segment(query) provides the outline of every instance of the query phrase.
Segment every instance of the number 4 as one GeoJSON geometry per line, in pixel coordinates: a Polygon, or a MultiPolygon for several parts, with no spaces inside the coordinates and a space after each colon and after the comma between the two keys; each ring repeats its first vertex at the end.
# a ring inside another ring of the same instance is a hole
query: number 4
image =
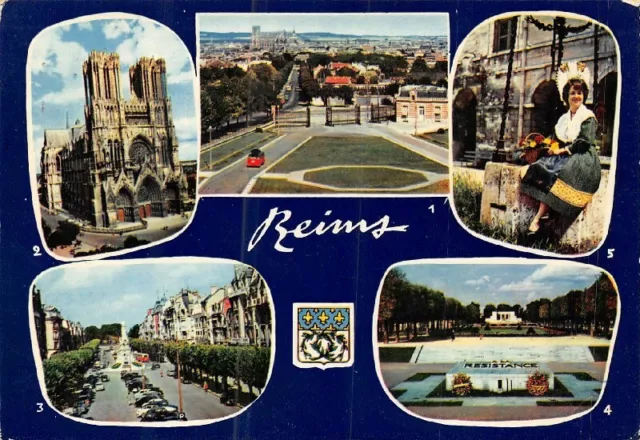
{"type": "Polygon", "coordinates": [[[611,406],[612,405],[608,404],[603,411],[606,415],[610,416],[612,412],[611,406]]]}

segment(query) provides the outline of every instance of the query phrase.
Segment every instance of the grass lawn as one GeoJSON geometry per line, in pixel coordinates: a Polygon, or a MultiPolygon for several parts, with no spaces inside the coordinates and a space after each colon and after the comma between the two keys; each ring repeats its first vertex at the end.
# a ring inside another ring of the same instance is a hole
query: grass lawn
{"type": "Polygon", "coordinates": [[[434,375],[433,373],[417,373],[405,380],[405,382],[417,382],[422,381],[427,378],[434,375]]]}
{"type": "Polygon", "coordinates": [[[268,132],[251,132],[240,137],[221,144],[201,153],[201,167],[205,170],[214,171],[222,168],[231,162],[246,154],[253,148],[259,148],[276,135],[268,132]]]}
{"type": "Polygon", "coordinates": [[[251,191],[251,194],[269,194],[273,193],[280,194],[309,194],[332,193],[336,193],[332,191],[328,191],[323,189],[279,179],[258,179],[251,191]]]}
{"type": "MultiPolygon", "coordinates": [[[[257,180],[256,184],[252,189],[251,194],[344,194],[344,192],[337,190],[327,190],[311,186],[279,179],[262,178],[257,180]]],[[[420,189],[398,192],[385,191],[385,190],[376,191],[376,194],[413,194],[417,193],[426,194],[448,194],[449,190],[449,179],[444,179],[420,189]]]]}
{"type": "MultiPolygon", "coordinates": [[[[509,336],[527,336],[528,327],[523,327],[520,331],[516,328],[501,328],[495,327],[485,331],[484,327],[479,329],[479,333],[483,334],[486,337],[491,337],[492,335],[509,336]]],[[[535,335],[548,335],[549,333],[545,329],[541,328],[534,328],[535,335]]]]}
{"type": "Polygon", "coordinates": [[[443,133],[426,133],[418,134],[417,137],[428,141],[436,144],[444,148],[449,149],[449,143],[448,130],[443,133]]]}
{"type": "Polygon", "coordinates": [[[420,174],[393,169],[379,168],[352,168],[346,167],[310,172],[305,173],[305,180],[316,183],[347,188],[396,188],[427,182],[426,178],[420,174]]]}
{"type": "MultiPolygon", "coordinates": [[[[497,393],[485,390],[480,390],[472,389],[470,395],[464,397],[466,398],[483,397],[532,397],[527,390],[513,390],[501,393],[497,393]]],[[[562,383],[556,376],[553,390],[549,390],[543,397],[574,397],[562,383]]],[[[453,397],[454,395],[452,391],[446,389],[446,381],[443,380],[434,390],[425,397],[431,398],[438,398],[453,397]]]]}
{"type": "Polygon", "coordinates": [[[399,389],[395,390],[390,390],[391,394],[395,397],[397,398],[403,395],[407,390],[403,389],[399,389]]]}
{"type": "Polygon", "coordinates": [[[342,137],[334,136],[317,136],[312,138],[269,171],[280,173],[285,173],[324,166],[337,165],[384,165],[421,170],[443,174],[448,174],[448,167],[433,161],[380,137],[372,136],[346,136],[342,137]]]}
{"type": "Polygon", "coordinates": [[[411,359],[415,348],[411,347],[399,347],[395,348],[387,347],[380,347],[379,350],[379,359],[381,363],[408,363],[411,359]]]}
{"type": "Polygon", "coordinates": [[[609,348],[608,346],[589,346],[589,349],[596,362],[605,362],[608,360],[609,348]]]}

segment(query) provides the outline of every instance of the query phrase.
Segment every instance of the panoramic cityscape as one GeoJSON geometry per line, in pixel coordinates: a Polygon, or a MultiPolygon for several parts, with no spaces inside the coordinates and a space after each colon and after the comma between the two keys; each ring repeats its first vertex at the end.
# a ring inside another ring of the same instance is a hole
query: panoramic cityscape
{"type": "Polygon", "coordinates": [[[196,110],[193,95],[193,75],[187,52],[175,35],[158,25],[142,20],[96,20],[79,23],[65,28],[55,27],[44,32],[32,42],[33,54],[30,64],[32,86],[31,147],[37,158],[33,158],[42,236],[47,247],[55,256],[73,258],[140,246],[172,235],[185,228],[195,204],[197,166],[192,146],[197,138],[197,130],[184,130],[196,110]],[[68,57],[58,55],[69,51],[68,57]]]}
{"type": "Polygon", "coordinates": [[[597,402],[604,387],[618,314],[618,293],[614,282],[607,273],[591,265],[552,263],[501,264],[425,263],[400,265],[392,269],[384,279],[377,310],[377,336],[379,377],[387,392],[397,404],[411,414],[430,419],[484,421],[529,421],[570,416],[590,410],[597,402]]]}
{"type": "Polygon", "coordinates": [[[449,31],[447,14],[199,14],[198,19],[201,104],[200,194],[312,194],[360,193],[445,194],[449,192],[447,79],[449,62],[449,31]]]}
{"type": "Polygon", "coordinates": [[[32,292],[33,344],[48,399],[55,409],[68,416],[102,422],[155,422],[216,420],[237,414],[261,395],[270,374],[273,339],[272,305],[269,289],[258,272],[246,265],[195,259],[191,262],[181,261],[135,264],[95,264],[95,279],[102,282],[118,278],[131,283],[130,288],[118,293],[109,292],[99,283],[87,278],[81,267],[66,267],[47,272],[35,282],[32,292]]]}

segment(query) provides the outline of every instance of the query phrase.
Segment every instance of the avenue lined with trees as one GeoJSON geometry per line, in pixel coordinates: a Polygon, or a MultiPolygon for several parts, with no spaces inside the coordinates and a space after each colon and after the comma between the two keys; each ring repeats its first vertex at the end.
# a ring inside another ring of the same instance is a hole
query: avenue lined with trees
{"type": "Polygon", "coordinates": [[[210,389],[221,392],[225,395],[229,395],[229,388],[228,379],[234,379],[238,384],[238,390],[241,389],[240,382],[244,383],[250,390],[251,400],[260,395],[267,382],[269,371],[271,355],[270,349],[265,347],[246,346],[225,346],[202,344],[195,344],[191,345],[184,343],[156,341],[147,341],[140,339],[130,341],[131,348],[136,351],[148,353],[151,361],[162,362],[165,358],[174,365],[178,365],[178,356],[181,373],[194,382],[202,383],[206,381],[210,389]],[[258,392],[254,394],[254,387],[258,392]]]}
{"type": "Polygon", "coordinates": [[[90,367],[93,362],[95,354],[98,349],[100,343],[100,339],[94,339],[75,350],[54,354],[51,358],[43,361],[44,378],[48,396],[52,404],[57,408],[63,408],[71,405],[76,401],[75,391],[79,389],[85,381],[84,374],[90,367]]]}
{"type": "Polygon", "coordinates": [[[593,284],[584,290],[572,290],[564,295],[551,299],[544,298],[529,302],[524,308],[520,304],[511,305],[503,303],[496,305],[488,303],[481,312],[479,303],[473,302],[465,306],[455,298],[448,297],[442,292],[421,284],[409,282],[404,272],[397,268],[391,270],[385,279],[379,301],[378,318],[378,338],[386,343],[391,339],[399,342],[401,338],[414,339],[421,337],[447,337],[452,329],[457,332],[482,327],[483,319],[489,317],[493,311],[512,311],[526,323],[554,330],[554,334],[582,333],[610,337],[617,312],[617,292],[608,275],[603,272],[593,284]]]}
{"type": "Polygon", "coordinates": [[[210,126],[216,131],[220,131],[229,126],[232,122],[239,123],[243,117],[247,122],[254,113],[269,111],[271,106],[277,103],[278,94],[286,82],[293,65],[293,60],[290,54],[273,56],[266,52],[263,57],[271,63],[258,63],[249,66],[246,71],[239,67],[200,67],[201,111],[201,127],[203,139],[208,139],[209,134],[207,130],[210,126]]]}

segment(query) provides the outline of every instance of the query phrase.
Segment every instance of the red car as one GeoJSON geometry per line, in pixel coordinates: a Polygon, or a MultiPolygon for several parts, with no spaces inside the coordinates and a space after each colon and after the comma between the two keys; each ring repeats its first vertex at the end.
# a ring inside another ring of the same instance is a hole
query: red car
{"type": "Polygon", "coordinates": [[[265,157],[264,152],[259,149],[252,149],[247,158],[246,167],[262,167],[265,163],[265,157]]]}

